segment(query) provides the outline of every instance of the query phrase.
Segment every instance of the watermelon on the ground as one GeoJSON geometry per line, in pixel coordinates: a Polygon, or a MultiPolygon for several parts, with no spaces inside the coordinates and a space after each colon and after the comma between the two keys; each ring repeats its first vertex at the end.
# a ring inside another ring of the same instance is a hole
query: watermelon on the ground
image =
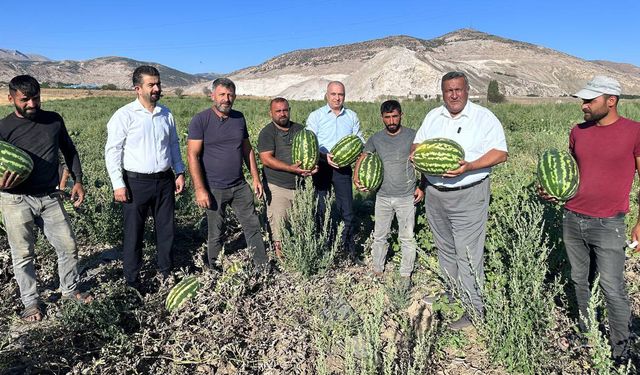
{"type": "Polygon", "coordinates": [[[361,185],[370,190],[375,190],[379,188],[382,182],[384,170],[381,158],[375,153],[367,153],[360,163],[358,171],[358,179],[361,185]]]}
{"type": "Polygon", "coordinates": [[[456,142],[447,138],[435,138],[426,140],[416,147],[413,158],[416,169],[421,172],[428,175],[442,175],[448,171],[458,169],[460,166],[458,162],[464,160],[465,154],[464,149],[456,142]]]}
{"type": "Polygon", "coordinates": [[[195,295],[201,286],[198,280],[194,275],[186,277],[173,287],[169,293],[166,299],[165,306],[169,312],[173,311],[180,308],[186,301],[195,295]]]}
{"type": "Polygon", "coordinates": [[[301,162],[300,168],[304,170],[310,170],[314,168],[318,161],[319,154],[317,137],[311,130],[303,129],[295,134],[292,145],[292,160],[294,163],[301,162]]]}
{"type": "Polygon", "coordinates": [[[540,184],[547,194],[561,201],[565,201],[571,198],[576,194],[579,184],[579,171],[576,161],[570,153],[566,151],[559,151],[556,149],[551,149],[546,151],[540,156],[537,169],[538,179],[540,184]]]}
{"type": "Polygon", "coordinates": [[[340,139],[333,147],[330,152],[333,156],[332,160],[340,167],[343,167],[352,164],[359,156],[362,152],[364,145],[361,139],[357,135],[348,135],[340,139]]]}
{"type": "Polygon", "coordinates": [[[4,175],[6,171],[18,173],[19,177],[16,186],[28,178],[33,169],[33,162],[30,156],[23,150],[5,141],[0,141],[0,175],[4,175]]]}

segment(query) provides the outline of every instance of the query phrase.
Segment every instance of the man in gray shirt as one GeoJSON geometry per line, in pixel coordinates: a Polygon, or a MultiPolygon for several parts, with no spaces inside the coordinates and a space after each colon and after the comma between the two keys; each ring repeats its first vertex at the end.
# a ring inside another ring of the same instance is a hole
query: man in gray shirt
{"type": "Polygon", "coordinates": [[[377,193],[375,207],[375,217],[374,240],[372,247],[373,265],[373,271],[376,276],[381,276],[384,270],[386,254],[388,249],[387,239],[393,218],[397,216],[402,253],[400,272],[406,286],[410,286],[410,277],[413,270],[416,253],[416,242],[414,238],[415,210],[415,205],[422,200],[424,196],[423,187],[416,187],[416,175],[413,165],[408,160],[411,148],[416,131],[410,128],[406,128],[401,126],[402,112],[400,103],[395,100],[388,100],[381,104],[381,116],[385,129],[379,131],[369,138],[365,145],[364,151],[357,162],[353,178],[355,186],[361,191],[366,191],[358,179],[358,173],[362,159],[366,156],[366,152],[377,152],[382,161],[384,170],[382,184],[377,193]]]}

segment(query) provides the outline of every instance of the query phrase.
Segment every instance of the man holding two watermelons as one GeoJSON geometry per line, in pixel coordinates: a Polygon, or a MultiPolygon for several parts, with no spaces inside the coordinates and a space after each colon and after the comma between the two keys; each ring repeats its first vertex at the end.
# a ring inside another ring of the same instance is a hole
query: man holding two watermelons
{"type": "Polygon", "coordinates": [[[346,136],[354,135],[360,139],[360,150],[352,150],[358,155],[361,150],[363,137],[360,128],[360,122],[357,114],[353,111],[344,107],[345,88],[342,82],[333,81],[328,84],[325,98],[328,104],[310,113],[306,123],[308,129],[315,133],[318,139],[320,158],[318,165],[319,171],[312,177],[319,199],[318,212],[325,212],[325,203],[327,195],[333,185],[337,206],[341,214],[344,225],[341,242],[342,249],[348,254],[352,261],[358,262],[354,240],[353,217],[352,169],[349,163],[345,165],[339,165],[333,160],[335,155],[330,152],[336,144],[346,136]]]}
{"type": "Polygon", "coordinates": [[[70,194],[76,208],[83,202],[85,193],[82,184],[82,172],[78,153],[68,133],[62,117],[58,113],[40,110],[40,86],[36,79],[26,74],[12,78],[9,84],[9,100],[16,110],[0,121],[0,132],[3,174],[0,184],[0,205],[11,251],[14,274],[20,290],[20,296],[25,308],[21,315],[22,320],[30,322],[40,321],[44,314],[40,306],[35,273],[35,238],[34,229],[36,225],[41,227],[57,254],[60,285],[63,299],[79,302],[91,302],[92,296],[79,292],[79,280],[77,264],[78,257],[75,238],[69,219],[63,207],[62,196],[55,191],[58,184],[59,151],[61,151],[75,181],[70,194]]]}
{"type": "MultiPolygon", "coordinates": [[[[590,278],[592,269],[591,258],[595,257],[595,264],[600,276],[599,283],[605,296],[608,314],[613,358],[619,363],[625,363],[629,353],[629,328],[631,312],[624,277],[625,247],[626,234],[625,225],[625,215],[629,210],[629,197],[635,173],[640,169],[640,123],[620,116],[617,109],[621,89],[618,80],[604,76],[595,76],[585,87],[573,96],[581,99],[585,122],[572,127],[569,138],[569,150],[577,165],[579,176],[567,181],[557,181],[567,184],[578,184],[576,195],[565,196],[553,193],[554,187],[542,178],[541,183],[548,191],[541,187],[540,192],[544,199],[556,202],[565,200],[563,219],[563,240],[571,267],[571,276],[581,317],[579,325],[583,332],[587,329],[588,307],[590,296],[590,278]]],[[[631,230],[632,241],[640,241],[640,222],[631,230]]]]}
{"type": "Polygon", "coordinates": [[[491,111],[468,100],[470,87],[466,75],[461,72],[449,72],[442,77],[441,87],[444,105],[429,111],[414,139],[412,158],[417,168],[427,175],[428,184],[425,193],[425,205],[427,218],[438,250],[438,259],[450,292],[455,290],[468,307],[476,311],[468,311],[458,320],[450,324],[450,328],[457,330],[472,325],[471,316],[482,318],[484,311],[484,305],[481,294],[484,271],[483,258],[490,193],[489,175],[492,167],[507,160],[508,154],[504,132],[500,122],[491,111]],[[444,151],[427,160],[437,167],[440,160],[455,155],[454,162],[444,169],[430,169],[429,164],[423,165],[423,147],[442,146],[444,151]],[[444,138],[435,142],[429,142],[435,138],[444,138]]]}
{"type": "Polygon", "coordinates": [[[377,276],[382,276],[385,266],[385,261],[388,245],[387,239],[394,216],[398,218],[398,238],[401,244],[402,258],[400,266],[400,274],[406,287],[410,287],[410,279],[414,266],[417,245],[414,236],[415,214],[415,205],[424,198],[424,187],[416,187],[416,174],[413,166],[408,160],[416,131],[402,126],[402,111],[400,103],[394,99],[383,102],[380,109],[384,129],[377,132],[368,139],[364,147],[364,151],[356,163],[353,180],[356,187],[362,191],[375,190],[382,180],[376,195],[374,241],[372,245],[373,273],[377,276]],[[382,165],[372,163],[371,167],[367,166],[367,158],[379,157],[382,165]]]}

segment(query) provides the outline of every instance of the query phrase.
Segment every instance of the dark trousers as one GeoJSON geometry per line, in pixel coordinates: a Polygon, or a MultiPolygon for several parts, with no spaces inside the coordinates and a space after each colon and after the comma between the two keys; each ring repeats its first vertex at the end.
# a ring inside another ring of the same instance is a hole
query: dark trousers
{"type": "MultiPolygon", "coordinates": [[[[629,339],[630,307],[625,286],[624,272],[625,252],[625,227],[624,214],[611,218],[598,218],[581,215],[565,209],[563,217],[563,238],[571,268],[571,277],[575,290],[577,303],[581,314],[586,318],[588,304],[590,297],[590,275],[594,269],[591,259],[595,259],[595,266],[600,276],[599,285],[604,293],[610,326],[610,338],[612,346],[612,355],[617,356],[626,354],[629,339]]],[[[585,330],[585,322],[581,320],[581,328],[585,330]]]]}
{"type": "Polygon", "coordinates": [[[253,258],[254,265],[259,269],[263,268],[267,263],[267,259],[260,226],[259,218],[254,205],[253,193],[248,184],[244,183],[240,185],[225,189],[210,188],[212,199],[210,208],[206,210],[208,222],[208,259],[210,267],[214,265],[222,248],[221,235],[222,237],[222,228],[226,206],[230,204],[238,220],[242,227],[247,245],[253,258]]]}
{"type": "Polygon", "coordinates": [[[326,204],[326,198],[332,186],[333,186],[337,208],[344,224],[344,229],[342,234],[341,243],[344,250],[351,254],[355,254],[355,245],[353,237],[353,203],[352,180],[352,170],[350,166],[343,167],[338,169],[333,168],[323,161],[318,162],[319,169],[317,173],[313,175],[313,180],[318,198],[318,212],[322,214],[325,212],[326,204]]]}
{"type": "Polygon", "coordinates": [[[149,211],[154,219],[158,268],[161,273],[168,273],[172,265],[172,248],[174,237],[175,180],[172,173],[167,173],[165,177],[157,179],[135,178],[125,175],[125,183],[131,198],[123,205],[124,219],[123,264],[125,278],[127,282],[132,283],[139,281],[139,273],[142,267],[142,253],[145,222],[149,211]]]}

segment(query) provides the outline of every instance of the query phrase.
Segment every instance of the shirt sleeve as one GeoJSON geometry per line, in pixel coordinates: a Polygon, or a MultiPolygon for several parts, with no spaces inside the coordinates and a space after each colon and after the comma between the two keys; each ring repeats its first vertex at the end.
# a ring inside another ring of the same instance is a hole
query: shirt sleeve
{"type": "Polygon", "coordinates": [[[483,122],[487,124],[488,130],[485,136],[485,144],[486,146],[485,153],[493,149],[506,152],[508,151],[505,136],[502,125],[496,116],[488,110],[487,110],[483,117],[483,122]]]}
{"type": "Polygon", "coordinates": [[[70,172],[75,183],[82,183],[83,174],[81,166],[80,161],[79,155],[75,146],[70,136],[69,135],[63,120],[64,119],[60,118],[61,124],[61,129],[59,141],[59,146],[65,160],[67,168],[70,172]]]}
{"type": "Polygon", "coordinates": [[[122,174],[123,147],[127,136],[127,116],[121,108],[120,110],[116,111],[107,124],[107,141],[105,147],[105,160],[106,168],[108,173],[114,190],[125,187],[125,185],[122,174]]]}
{"type": "Polygon", "coordinates": [[[204,140],[204,131],[202,123],[204,122],[199,113],[192,118],[188,130],[188,139],[195,140],[204,140]]]}
{"type": "Polygon", "coordinates": [[[375,136],[376,135],[373,135],[367,140],[364,146],[364,151],[367,152],[376,152],[375,141],[374,142],[375,136]]]}
{"type": "Polygon", "coordinates": [[[176,174],[180,174],[185,172],[185,166],[181,156],[179,139],[175,122],[173,115],[169,112],[170,134],[170,148],[171,164],[173,169],[176,174]]]}
{"type": "Polygon", "coordinates": [[[427,128],[429,120],[429,116],[430,114],[429,112],[426,116],[417,132],[413,142],[415,144],[419,144],[423,142],[423,141],[427,139],[427,128]]]}
{"type": "Polygon", "coordinates": [[[355,112],[351,112],[353,115],[353,121],[352,134],[356,135],[364,142],[365,140],[362,131],[361,131],[359,118],[355,112]]]}
{"type": "Polygon", "coordinates": [[[258,152],[275,151],[275,142],[274,138],[269,130],[268,125],[261,130],[259,134],[257,147],[258,152]]]}
{"type": "Polygon", "coordinates": [[[306,124],[307,129],[313,132],[317,137],[318,133],[318,122],[316,113],[315,111],[310,113],[307,119],[306,124]]]}

